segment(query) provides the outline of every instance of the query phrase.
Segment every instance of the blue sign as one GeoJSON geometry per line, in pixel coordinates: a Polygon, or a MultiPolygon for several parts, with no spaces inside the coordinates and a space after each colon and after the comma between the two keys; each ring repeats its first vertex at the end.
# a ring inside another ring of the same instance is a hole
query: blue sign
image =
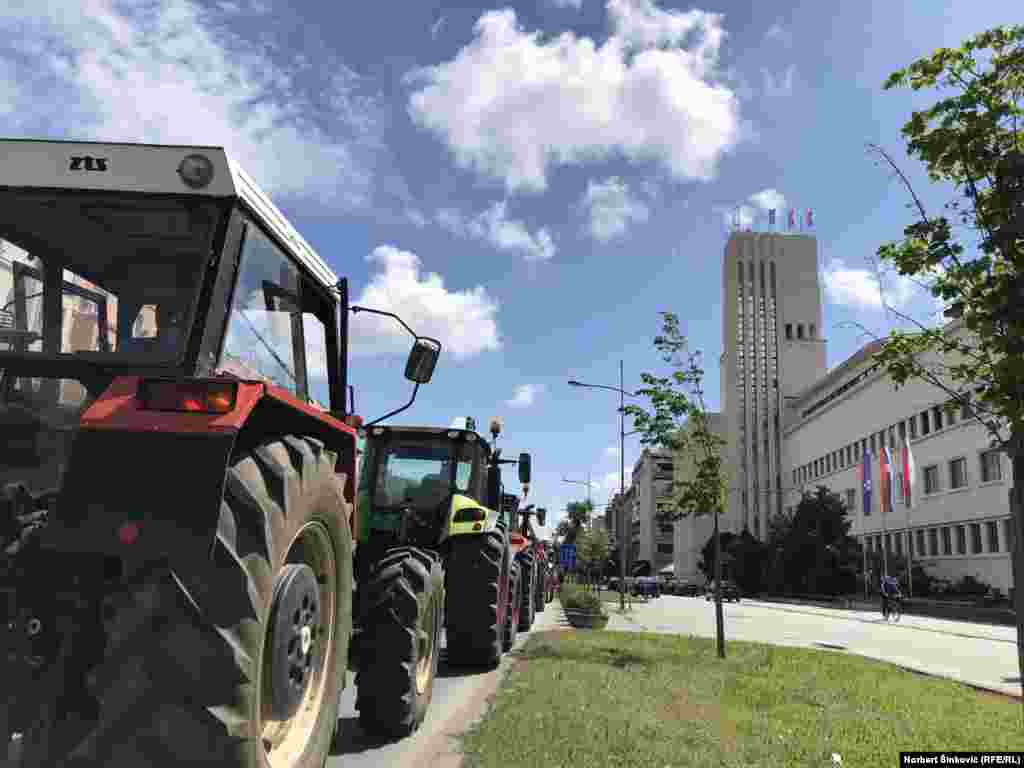
{"type": "Polygon", "coordinates": [[[576,548],[575,544],[564,544],[560,546],[560,565],[564,568],[571,569],[575,567],[576,561],[576,548]]]}

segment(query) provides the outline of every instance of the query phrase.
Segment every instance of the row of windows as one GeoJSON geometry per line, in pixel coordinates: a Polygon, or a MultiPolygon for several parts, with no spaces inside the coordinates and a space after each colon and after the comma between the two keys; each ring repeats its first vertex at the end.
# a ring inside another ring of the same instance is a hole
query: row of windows
{"type": "Polygon", "coordinates": [[[905,540],[908,554],[921,558],[927,557],[986,554],[1012,551],[1015,531],[1013,518],[1007,518],[1002,521],[1002,538],[1000,539],[998,522],[994,521],[951,525],[917,529],[912,532],[902,531],[880,534],[871,534],[861,538],[868,552],[884,552],[903,556],[905,540]]]}
{"type": "Polygon", "coordinates": [[[817,479],[833,472],[851,467],[860,463],[866,451],[873,457],[877,457],[883,448],[888,447],[893,451],[908,437],[913,440],[956,425],[960,421],[972,418],[970,407],[965,404],[958,405],[952,402],[934,406],[897,423],[841,448],[830,452],[821,457],[793,470],[793,485],[800,485],[817,479]]]}
{"type": "MultiPolygon", "coordinates": [[[[785,326],[785,336],[787,340],[794,340],[794,324],[788,322],[785,326]]],[[[796,325],[796,339],[805,339],[805,328],[804,324],[800,323],[796,325]]],[[[813,339],[816,337],[816,328],[815,324],[809,324],[807,328],[807,334],[806,338],[813,339]]]]}

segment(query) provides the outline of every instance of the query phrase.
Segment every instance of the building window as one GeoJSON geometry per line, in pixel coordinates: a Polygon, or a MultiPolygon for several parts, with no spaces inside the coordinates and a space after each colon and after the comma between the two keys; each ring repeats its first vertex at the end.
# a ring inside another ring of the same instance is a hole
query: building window
{"type": "Polygon", "coordinates": [[[898,432],[899,438],[901,442],[906,438],[907,431],[906,422],[900,421],[898,425],[898,432]]]}
{"type": "Polygon", "coordinates": [[[916,531],[916,543],[915,554],[919,557],[925,556],[925,531],[920,529],[916,531]]]}
{"type": "Polygon", "coordinates": [[[957,554],[962,555],[967,554],[966,537],[966,527],[963,525],[956,525],[957,541],[957,554]]]}
{"type": "Polygon", "coordinates": [[[929,552],[931,556],[938,556],[938,533],[937,529],[933,528],[928,530],[929,538],[929,552]]]}
{"type": "Polygon", "coordinates": [[[787,323],[785,326],[785,335],[787,340],[793,340],[793,327],[791,323],[787,323]]]}
{"type": "Polygon", "coordinates": [[[1003,533],[1004,545],[1008,552],[1013,552],[1015,547],[1015,526],[1013,518],[1008,518],[1003,521],[1003,533]]]}
{"type": "Polygon", "coordinates": [[[938,492],[940,488],[939,482],[938,465],[932,465],[924,468],[923,472],[924,480],[924,492],[927,494],[933,494],[938,492]]]}
{"type": "Polygon", "coordinates": [[[947,404],[945,411],[945,414],[948,422],[948,426],[952,426],[956,424],[957,411],[956,406],[956,400],[950,400],[947,404]]]}
{"type": "Polygon", "coordinates": [[[949,462],[950,476],[950,489],[956,489],[966,487],[967,483],[966,470],[966,461],[963,457],[954,459],[949,462]]]}
{"type": "Polygon", "coordinates": [[[804,339],[804,328],[803,324],[797,324],[797,339],[804,339]]]}
{"type": "Polygon", "coordinates": [[[815,324],[810,324],[808,334],[809,338],[813,339],[816,338],[816,328],[815,324]]]}
{"type": "Polygon", "coordinates": [[[981,468],[981,478],[982,482],[993,482],[1001,480],[1001,464],[999,451],[995,450],[992,450],[982,453],[980,458],[981,468]]]}
{"type": "Polygon", "coordinates": [[[942,555],[952,555],[951,534],[950,528],[945,527],[941,529],[942,531],[942,555]]]}
{"type": "Polygon", "coordinates": [[[935,431],[940,431],[943,427],[943,410],[942,406],[935,406],[932,408],[933,426],[935,431]]]}
{"type": "Polygon", "coordinates": [[[903,548],[902,544],[903,542],[903,538],[902,534],[895,534],[895,554],[902,557],[903,551],[902,553],[903,548]]]}
{"type": "Polygon", "coordinates": [[[848,512],[852,513],[855,503],[856,498],[854,489],[848,489],[846,492],[846,506],[848,512]]]}
{"type": "Polygon", "coordinates": [[[656,545],[658,554],[669,555],[673,554],[673,543],[660,543],[656,545]]]}
{"type": "Polygon", "coordinates": [[[876,435],[872,434],[870,437],[870,450],[872,455],[874,455],[876,448],[876,435]]]}
{"type": "Polygon", "coordinates": [[[980,554],[982,551],[982,540],[981,525],[978,523],[973,523],[970,525],[971,533],[971,548],[972,554],[980,554]]]}
{"type": "Polygon", "coordinates": [[[892,553],[892,545],[891,534],[887,533],[884,536],[884,545],[886,553],[892,553]]]}
{"type": "Polygon", "coordinates": [[[882,548],[882,538],[880,534],[875,536],[875,551],[881,552],[882,548]]]}
{"type": "Polygon", "coordinates": [[[917,422],[916,418],[911,417],[907,423],[908,425],[909,435],[912,440],[917,438],[917,422]]]}
{"type": "Polygon", "coordinates": [[[931,428],[930,430],[929,415],[927,411],[920,412],[921,430],[921,435],[924,436],[930,434],[931,428]]]}
{"type": "Polygon", "coordinates": [[[990,521],[986,523],[988,552],[993,553],[999,551],[998,542],[998,527],[996,521],[990,521]]]}

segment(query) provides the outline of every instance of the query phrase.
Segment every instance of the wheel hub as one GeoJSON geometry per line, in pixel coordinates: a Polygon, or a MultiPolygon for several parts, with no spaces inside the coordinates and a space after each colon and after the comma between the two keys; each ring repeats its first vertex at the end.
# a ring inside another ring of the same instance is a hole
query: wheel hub
{"type": "Polygon", "coordinates": [[[271,608],[267,642],[270,662],[266,682],[266,700],[269,705],[268,717],[272,720],[286,720],[295,714],[309,684],[315,666],[314,661],[319,650],[321,616],[319,586],[314,571],[306,564],[287,564],[276,581],[271,608]]]}

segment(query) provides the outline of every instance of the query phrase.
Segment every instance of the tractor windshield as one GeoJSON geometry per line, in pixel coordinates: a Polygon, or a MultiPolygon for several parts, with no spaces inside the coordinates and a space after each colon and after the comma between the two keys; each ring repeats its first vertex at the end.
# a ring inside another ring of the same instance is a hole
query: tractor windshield
{"type": "Polygon", "coordinates": [[[408,505],[421,509],[434,509],[453,493],[471,493],[476,487],[480,471],[476,460],[480,449],[475,445],[442,437],[392,437],[377,449],[376,466],[371,503],[374,508],[391,508],[408,505]]]}
{"type": "Polygon", "coordinates": [[[159,364],[176,362],[182,359],[219,214],[217,203],[118,193],[51,192],[0,190],[0,352],[30,356],[74,355],[103,362],[159,364]]]}

